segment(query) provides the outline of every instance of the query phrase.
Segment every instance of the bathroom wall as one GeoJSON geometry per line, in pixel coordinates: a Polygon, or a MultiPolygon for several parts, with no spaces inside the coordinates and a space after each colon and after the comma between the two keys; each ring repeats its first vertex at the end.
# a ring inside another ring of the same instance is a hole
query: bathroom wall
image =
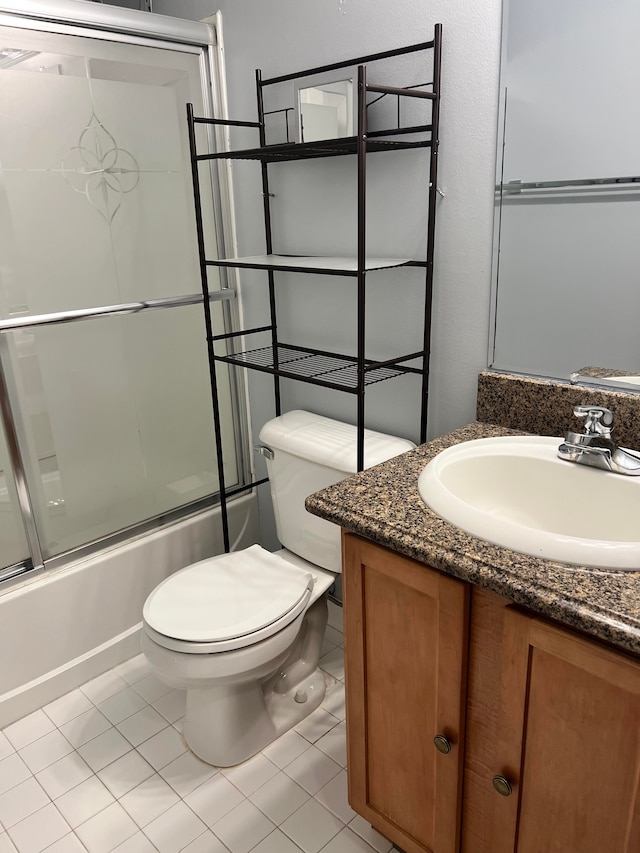
{"type": "MultiPolygon", "coordinates": [[[[438,184],[446,196],[438,201],[430,391],[429,436],[439,435],[474,419],[477,373],[486,367],[488,331],[501,9],[500,0],[434,0],[429,5],[417,0],[330,0],[272,0],[154,0],[154,12],[194,19],[206,17],[219,8],[222,13],[230,116],[255,120],[255,68],[267,77],[430,39],[436,22],[443,23],[443,71],[439,173],[438,184]]],[[[276,251],[352,252],[355,239],[355,171],[352,157],[319,161],[279,167],[272,183],[276,251]],[[297,201],[311,182],[308,209],[284,204],[285,192],[297,201]],[[312,240],[304,235],[311,214],[315,223],[312,240]]],[[[369,201],[368,228],[378,255],[419,252],[424,238],[428,165],[416,151],[403,156],[373,155],[368,162],[369,201]]],[[[353,282],[336,279],[308,288],[298,279],[280,285],[280,331],[285,342],[294,338],[293,328],[302,331],[292,342],[322,339],[318,346],[339,351],[355,339],[353,282]]],[[[373,356],[382,358],[421,348],[414,345],[419,323],[420,285],[405,280],[401,272],[396,279],[368,278],[367,320],[373,356]]],[[[412,377],[372,386],[366,401],[368,425],[418,440],[420,384],[412,377]]],[[[240,255],[264,252],[261,191],[258,168],[250,163],[233,163],[240,255]]],[[[283,402],[286,407],[302,407],[354,421],[355,401],[351,396],[293,383],[283,383],[283,402]]],[[[273,414],[272,384],[268,378],[252,372],[249,380],[254,431],[273,414]]],[[[262,325],[265,318],[264,286],[245,275],[242,293],[246,325],[262,325]]],[[[257,140],[237,137],[237,144],[256,144],[257,140]]]]}

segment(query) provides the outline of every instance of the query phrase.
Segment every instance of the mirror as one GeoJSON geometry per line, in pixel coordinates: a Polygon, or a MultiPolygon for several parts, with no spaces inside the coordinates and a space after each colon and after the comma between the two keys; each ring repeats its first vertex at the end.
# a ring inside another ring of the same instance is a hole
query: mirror
{"type": "Polygon", "coordinates": [[[615,370],[610,368],[588,367],[584,367],[570,375],[571,384],[606,387],[610,390],[617,390],[632,391],[640,394],[640,376],[631,372],[620,374],[615,370]]]}
{"type": "Polygon", "coordinates": [[[354,113],[353,78],[344,78],[344,70],[338,76],[331,77],[325,76],[311,85],[308,78],[298,81],[295,88],[296,122],[296,142],[309,142],[354,136],[356,132],[356,121],[354,113]]]}
{"type": "Polygon", "coordinates": [[[640,95],[640,2],[627,0],[504,0],[503,32],[494,245],[492,315],[489,366],[501,370],[570,380],[576,371],[605,384],[608,376],[617,377],[615,385],[627,384],[625,374],[640,374],[640,95]],[[580,365],[598,365],[600,371],[580,365]]]}

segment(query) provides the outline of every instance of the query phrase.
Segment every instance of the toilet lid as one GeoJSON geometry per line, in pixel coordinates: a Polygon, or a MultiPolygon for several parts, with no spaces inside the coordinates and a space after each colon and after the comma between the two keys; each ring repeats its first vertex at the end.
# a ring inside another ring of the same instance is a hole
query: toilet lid
{"type": "Polygon", "coordinates": [[[176,573],[161,583],[148,597],[143,610],[143,621],[158,633],[179,640],[204,643],[222,642],[252,634],[280,620],[289,611],[297,611],[296,606],[306,598],[313,586],[313,576],[256,545],[242,551],[203,560],[176,573]]]}

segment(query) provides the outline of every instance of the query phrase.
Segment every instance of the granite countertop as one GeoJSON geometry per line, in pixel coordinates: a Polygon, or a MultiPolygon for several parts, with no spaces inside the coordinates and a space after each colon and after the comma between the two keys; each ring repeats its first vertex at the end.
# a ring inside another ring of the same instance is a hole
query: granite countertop
{"type": "Polygon", "coordinates": [[[491,590],[532,610],[640,655],[640,572],[604,570],[575,566],[520,554],[491,544],[464,532],[440,518],[424,504],[417,490],[418,476],[428,462],[440,451],[457,443],[490,436],[520,435],[524,432],[484,423],[473,423],[309,496],[305,504],[308,511],[392,550],[456,577],[491,590]]]}

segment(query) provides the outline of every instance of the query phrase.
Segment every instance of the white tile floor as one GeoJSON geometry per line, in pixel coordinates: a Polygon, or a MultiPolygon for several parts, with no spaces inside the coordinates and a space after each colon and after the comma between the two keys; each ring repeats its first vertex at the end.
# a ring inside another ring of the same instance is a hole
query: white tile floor
{"type": "Polygon", "coordinates": [[[189,752],[180,733],[185,693],[167,688],[150,672],[141,654],[0,731],[0,853],[73,853],[77,851],[139,853],[149,851],[207,853],[389,853],[393,846],[350,809],[347,800],[343,645],[334,610],[320,661],[329,685],[323,707],[243,765],[219,770],[202,762],[189,752]]]}

